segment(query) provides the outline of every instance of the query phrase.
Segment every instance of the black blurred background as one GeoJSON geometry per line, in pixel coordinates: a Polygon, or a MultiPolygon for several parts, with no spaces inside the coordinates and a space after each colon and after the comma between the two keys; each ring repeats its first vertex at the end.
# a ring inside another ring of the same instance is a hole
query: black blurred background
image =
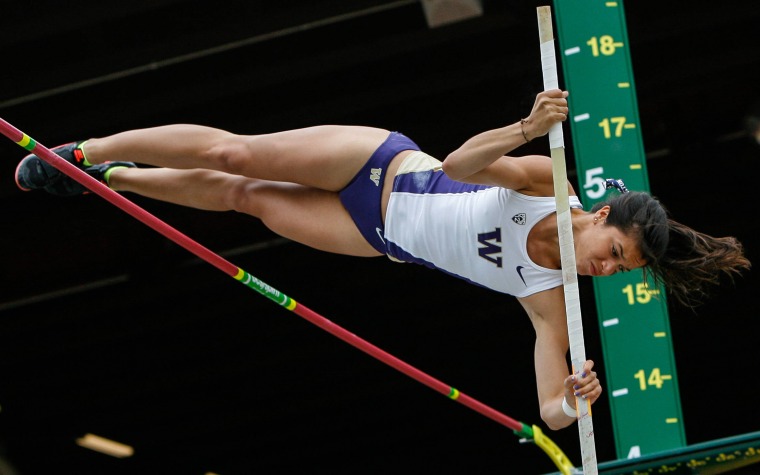
{"type": "MultiPolygon", "coordinates": [[[[13,169],[26,152],[8,140],[0,142],[0,209],[3,217],[0,238],[0,453],[16,475],[59,473],[93,474],[408,473],[546,473],[557,469],[539,448],[519,443],[512,431],[440,395],[256,294],[95,195],[65,199],[16,189],[13,169]],[[135,456],[120,460],[80,448],[73,440],[90,432],[135,446],[135,456]]],[[[403,132],[440,159],[475,133],[513,122],[527,114],[542,83],[535,8],[548,2],[482,0],[483,15],[431,28],[420,1],[280,1],[140,0],[117,2],[2,2],[0,36],[5,58],[0,85],[0,116],[46,146],[143,127],[179,122],[200,123],[250,135],[325,123],[373,125],[403,132]]],[[[126,196],[163,221],[339,325],[447,384],[515,419],[540,426],[533,370],[533,330],[517,301],[420,267],[325,254],[276,237],[252,217],[204,212],[126,196]]],[[[758,223],[753,201],[760,149],[745,127],[745,117],[759,98],[760,3],[754,0],[729,2],[626,2],[625,11],[651,191],[667,205],[675,219],[710,234],[738,236],[753,263],[758,258],[758,223]]],[[[758,313],[756,271],[752,271],[695,311],[673,306],[669,309],[687,441],[693,444],[760,430],[756,392],[758,313]]],[[[604,376],[591,281],[581,277],[586,352],[604,376]]],[[[616,459],[608,402],[602,399],[593,407],[598,461],[616,459]]],[[[576,429],[546,432],[576,464],[581,464],[576,429]]],[[[549,154],[548,141],[538,140],[519,152],[549,154]]],[[[572,144],[568,144],[569,177],[575,183],[572,144]]]]}

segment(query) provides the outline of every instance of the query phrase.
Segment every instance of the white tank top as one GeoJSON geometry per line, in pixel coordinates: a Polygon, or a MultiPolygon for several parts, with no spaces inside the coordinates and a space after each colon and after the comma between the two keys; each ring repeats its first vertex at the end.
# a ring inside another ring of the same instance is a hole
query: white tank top
{"type": "MultiPolygon", "coordinates": [[[[527,250],[527,237],[533,226],[546,216],[556,211],[555,197],[531,197],[502,187],[465,184],[451,180],[441,171],[441,162],[421,152],[415,152],[405,159],[396,175],[386,214],[385,235],[389,257],[394,260],[417,263],[440,270],[478,285],[518,297],[523,297],[562,285],[561,270],[549,269],[538,265],[529,258],[527,250]]],[[[583,207],[577,197],[570,196],[570,206],[575,208],[583,207]]]]}

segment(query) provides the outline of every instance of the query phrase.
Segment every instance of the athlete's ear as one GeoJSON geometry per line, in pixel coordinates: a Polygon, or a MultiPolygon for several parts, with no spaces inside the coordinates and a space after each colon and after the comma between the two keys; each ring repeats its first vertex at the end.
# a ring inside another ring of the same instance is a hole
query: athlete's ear
{"type": "Polygon", "coordinates": [[[609,215],[610,207],[609,205],[605,205],[595,212],[594,219],[595,217],[595,221],[598,221],[603,222],[607,217],[609,215]]]}

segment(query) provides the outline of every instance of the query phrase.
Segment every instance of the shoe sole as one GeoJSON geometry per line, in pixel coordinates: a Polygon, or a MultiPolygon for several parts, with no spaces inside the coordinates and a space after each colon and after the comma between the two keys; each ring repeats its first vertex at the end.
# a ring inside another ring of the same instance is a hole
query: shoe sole
{"type": "Polygon", "coordinates": [[[28,156],[21,160],[17,166],[15,172],[14,176],[17,187],[23,191],[28,192],[33,190],[29,188],[26,188],[20,184],[18,176],[19,176],[19,171],[24,163],[33,156],[28,156]]]}
{"type": "MultiPolygon", "coordinates": [[[[26,157],[20,161],[16,168],[14,175],[15,182],[18,188],[23,191],[27,192],[29,191],[33,191],[33,189],[24,187],[19,183],[18,174],[20,169],[24,162],[31,158],[35,154],[31,154],[26,157]]],[[[56,146],[53,150],[70,145],[77,142],[70,142],[56,146]]],[[[74,164],[78,166],[78,164],[74,164]]]]}

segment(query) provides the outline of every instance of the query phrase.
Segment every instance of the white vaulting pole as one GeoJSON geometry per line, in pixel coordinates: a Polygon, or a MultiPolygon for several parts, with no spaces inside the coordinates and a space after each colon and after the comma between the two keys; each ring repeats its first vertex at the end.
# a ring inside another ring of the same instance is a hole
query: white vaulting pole
{"type": "MultiPolygon", "coordinates": [[[[586,360],[581,313],[568,189],[562,123],[556,123],[549,132],[554,188],[557,213],[558,232],[570,350],[573,374],[581,371],[586,360]]],[[[540,6],[537,10],[544,90],[559,88],[552,22],[550,6],[540,6]]],[[[594,475],[598,473],[590,402],[576,396],[577,418],[580,440],[583,470],[584,475],[594,475]]]]}

